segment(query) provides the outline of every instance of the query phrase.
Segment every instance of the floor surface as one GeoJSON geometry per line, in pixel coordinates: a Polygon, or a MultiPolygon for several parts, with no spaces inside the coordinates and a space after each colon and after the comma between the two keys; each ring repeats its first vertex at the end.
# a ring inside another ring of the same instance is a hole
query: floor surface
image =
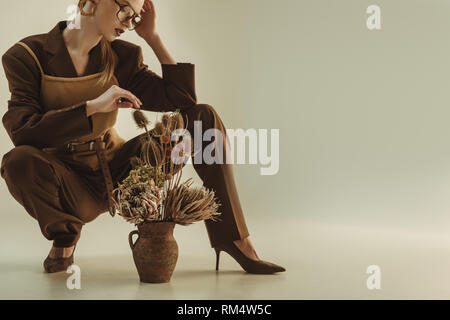
{"type": "Polygon", "coordinates": [[[0,250],[0,299],[450,299],[450,236],[446,234],[420,231],[318,223],[298,220],[278,222],[247,218],[251,238],[261,258],[284,266],[285,272],[268,275],[247,274],[225,251],[221,253],[220,271],[215,272],[215,252],[210,246],[204,222],[186,226],[176,226],[174,234],[179,246],[179,257],[171,281],[163,284],[140,284],[126,236],[134,228],[119,217],[112,218],[106,213],[85,226],[75,254],[75,263],[81,269],[81,289],[69,290],[66,285],[67,278],[71,275],[64,272],[49,274],[43,272],[42,263],[50,248],[50,242],[43,238],[34,220],[18,213],[9,213],[3,220],[0,238],[2,244],[0,250]],[[369,265],[377,265],[380,269],[380,289],[368,290],[366,283],[369,274],[365,272],[369,265]]]}

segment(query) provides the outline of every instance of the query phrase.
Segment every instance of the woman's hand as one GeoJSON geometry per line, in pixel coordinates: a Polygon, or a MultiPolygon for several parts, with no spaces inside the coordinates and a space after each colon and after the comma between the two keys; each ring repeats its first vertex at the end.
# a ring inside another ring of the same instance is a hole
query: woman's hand
{"type": "Polygon", "coordinates": [[[101,95],[95,99],[87,101],[86,106],[87,104],[86,110],[87,116],[97,113],[104,113],[113,111],[119,108],[131,108],[131,107],[139,109],[142,103],[138,98],[129,91],[121,88],[117,85],[113,85],[101,95]],[[122,97],[127,99],[131,102],[123,101],[125,102],[119,102],[118,99],[122,97]]]}
{"type": "Polygon", "coordinates": [[[142,20],[139,26],[134,29],[138,35],[147,41],[151,41],[151,39],[157,35],[156,28],[156,13],[153,2],[150,0],[144,0],[143,10],[141,16],[142,20]]]}

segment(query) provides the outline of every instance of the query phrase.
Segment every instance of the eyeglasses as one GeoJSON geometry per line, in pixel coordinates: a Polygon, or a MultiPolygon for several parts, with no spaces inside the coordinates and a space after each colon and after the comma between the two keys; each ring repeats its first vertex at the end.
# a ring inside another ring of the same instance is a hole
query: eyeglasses
{"type": "Polygon", "coordinates": [[[142,19],[142,17],[134,12],[134,10],[128,5],[121,4],[115,0],[114,1],[120,8],[116,15],[120,22],[124,24],[128,25],[130,20],[132,23],[132,27],[127,29],[131,31],[135,29],[141,23],[142,19]]]}

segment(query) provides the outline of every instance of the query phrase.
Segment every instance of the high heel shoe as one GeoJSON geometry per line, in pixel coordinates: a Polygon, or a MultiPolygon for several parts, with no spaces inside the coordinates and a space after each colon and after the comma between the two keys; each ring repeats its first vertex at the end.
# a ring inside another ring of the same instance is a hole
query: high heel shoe
{"type": "Polygon", "coordinates": [[[260,260],[253,260],[248,257],[236,246],[234,242],[229,243],[214,247],[216,254],[216,270],[218,270],[219,264],[219,260],[220,252],[223,251],[227,252],[230,255],[238,262],[245,271],[249,273],[262,274],[270,274],[276,272],[282,272],[286,270],[286,269],[280,266],[266,261],[260,260]]]}
{"type": "Polygon", "coordinates": [[[50,253],[44,261],[43,263],[44,269],[47,273],[51,273],[63,271],[66,271],[69,266],[73,264],[74,260],[74,253],[76,246],[76,244],[73,249],[72,254],[68,257],[52,258],[50,257],[50,253]]]}

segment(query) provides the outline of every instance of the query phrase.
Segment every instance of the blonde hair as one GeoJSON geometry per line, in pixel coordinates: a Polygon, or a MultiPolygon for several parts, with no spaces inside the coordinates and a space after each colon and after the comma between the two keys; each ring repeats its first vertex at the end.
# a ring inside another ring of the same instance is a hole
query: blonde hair
{"type": "MultiPolygon", "coordinates": [[[[101,59],[103,63],[103,68],[102,74],[99,79],[97,83],[103,86],[107,83],[112,79],[114,75],[114,71],[117,63],[117,56],[111,46],[110,42],[106,38],[102,37],[101,41],[101,59]]],[[[88,16],[92,16],[95,14],[96,6],[91,14],[84,11],[84,7],[88,0],[79,0],[78,6],[80,10],[81,15],[88,16]]]]}

